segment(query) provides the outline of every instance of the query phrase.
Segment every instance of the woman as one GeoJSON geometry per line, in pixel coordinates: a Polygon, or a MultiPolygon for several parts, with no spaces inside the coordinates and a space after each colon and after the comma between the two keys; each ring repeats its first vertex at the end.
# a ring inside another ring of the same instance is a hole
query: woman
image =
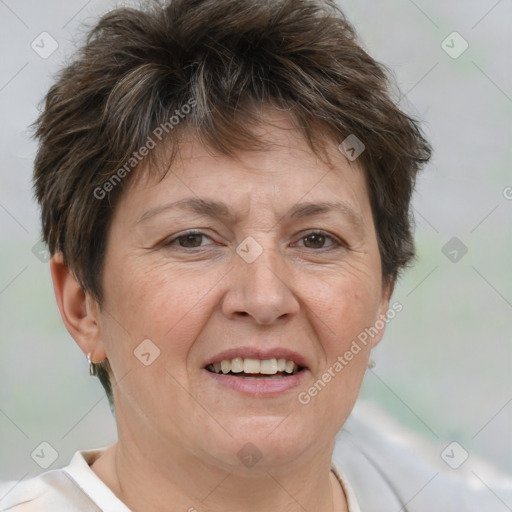
{"type": "MultiPolygon", "coordinates": [[[[21,483],[0,502],[3,510],[129,511],[308,510],[322,511],[425,510],[406,503],[417,489],[400,487],[410,466],[381,468],[378,463],[361,462],[357,443],[340,461],[333,461],[334,441],[353,409],[372,349],[382,338],[395,280],[415,254],[408,211],[417,171],[430,158],[430,148],[416,123],[390,100],[385,70],[362,50],[342,13],[329,1],[174,0],[164,7],[152,5],[143,10],[119,9],[104,16],[90,34],[86,44],[50,90],[36,128],[40,146],[35,164],[34,185],[42,213],[43,233],[52,255],[51,270],[58,307],[66,326],[104,386],[117,420],[118,442],[106,448],[76,452],[69,466],[21,483]]],[[[387,444],[361,427],[375,453],[387,444]]],[[[456,488],[453,504],[465,493],[468,489],[456,488]]]]}

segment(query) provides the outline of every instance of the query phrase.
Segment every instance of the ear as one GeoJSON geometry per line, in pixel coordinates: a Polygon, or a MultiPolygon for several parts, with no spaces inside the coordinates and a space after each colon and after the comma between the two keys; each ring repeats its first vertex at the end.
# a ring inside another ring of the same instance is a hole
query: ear
{"type": "Polygon", "coordinates": [[[99,362],[107,357],[100,335],[99,306],[81,287],[74,274],[65,263],[61,252],[57,252],[50,260],[50,266],[55,295],[62,319],[68,331],[85,355],[90,354],[92,362],[99,362]]]}
{"type": "MultiPolygon", "coordinates": [[[[378,333],[372,338],[372,348],[374,348],[381,340],[390,317],[388,316],[390,300],[394,289],[394,282],[383,277],[382,288],[382,292],[377,316],[374,327],[377,329],[378,333]]],[[[393,307],[393,312],[401,310],[401,305],[399,303],[400,309],[396,311],[393,307]]]]}

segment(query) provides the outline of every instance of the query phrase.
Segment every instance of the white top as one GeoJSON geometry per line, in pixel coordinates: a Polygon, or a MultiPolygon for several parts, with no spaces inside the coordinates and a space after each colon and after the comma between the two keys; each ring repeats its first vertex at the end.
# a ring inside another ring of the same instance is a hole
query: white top
{"type": "MultiPolygon", "coordinates": [[[[130,510],[93,471],[90,466],[107,447],[97,449],[78,451],[74,454],[69,465],[63,468],[48,471],[28,480],[17,483],[13,482],[0,483],[0,511],[5,512],[109,512],[130,512],[130,510]]],[[[346,477],[337,464],[333,460],[332,467],[333,471],[344,490],[348,502],[349,512],[361,512],[353,490],[346,477]]]]}

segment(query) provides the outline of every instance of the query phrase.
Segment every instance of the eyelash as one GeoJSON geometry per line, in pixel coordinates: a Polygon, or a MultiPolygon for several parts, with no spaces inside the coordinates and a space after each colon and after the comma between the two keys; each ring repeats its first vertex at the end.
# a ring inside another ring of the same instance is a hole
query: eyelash
{"type": "MultiPolygon", "coordinates": [[[[306,248],[315,251],[322,251],[332,250],[336,248],[342,248],[346,247],[346,244],[340,241],[335,237],[322,230],[313,230],[306,233],[300,237],[300,241],[312,235],[319,235],[332,241],[331,246],[323,247],[318,249],[306,248]]],[[[196,230],[190,230],[163,242],[163,247],[171,247],[180,239],[192,235],[200,236],[208,238],[211,240],[211,237],[200,231],[196,230]]],[[[202,247],[189,248],[178,246],[180,250],[183,250],[187,252],[193,252],[202,249],[202,247]]]]}

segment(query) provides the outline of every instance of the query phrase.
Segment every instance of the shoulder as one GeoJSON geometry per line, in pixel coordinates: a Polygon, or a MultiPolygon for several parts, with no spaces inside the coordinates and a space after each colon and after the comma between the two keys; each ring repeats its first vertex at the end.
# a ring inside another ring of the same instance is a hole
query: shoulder
{"type": "Polygon", "coordinates": [[[69,465],[63,468],[51,470],[29,479],[18,481],[0,482],[0,512],[45,512],[49,511],[56,512],[102,512],[96,501],[96,487],[99,491],[98,495],[106,492],[104,484],[95,476],[83,456],[98,452],[101,450],[91,450],[75,453],[69,465]]]}
{"type": "Polygon", "coordinates": [[[81,493],[79,488],[75,487],[64,470],[60,469],[50,471],[21,482],[13,481],[0,483],[0,512],[38,512],[51,510],[55,512],[74,512],[80,510],[95,511],[99,510],[89,498],[81,493]]]}
{"type": "Polygon", "coordinates": [[[33,502],[42,496],[45,492],[44,486],[39,478],[38,477],[25,481],[10,481],[0,482],[0,511],[5,511],[28,512],[35,510],[33,502]]]}
{"type": "Polygon", "coordinates": [[[500,474],[477,457],[471,454],[466,458],[464,447],[455,445],[446,452],[451,458],[458,457],[462,463],[449,465],[441,456],[449,443],[429,443],[414,436],[400,427],[380,412],[359,403],[338,437],[334,455],[336,462],[342,469],[353,488],[362,510],[366,512],[383,512],[401,510],[412,512],[425,512],[442,508],[443,512],[469,512],[485,510],[510,510],[501,503],[512,504],[512,477],[500,474]],[[495,497],[499,495],[503,503],[495,497]]]}

